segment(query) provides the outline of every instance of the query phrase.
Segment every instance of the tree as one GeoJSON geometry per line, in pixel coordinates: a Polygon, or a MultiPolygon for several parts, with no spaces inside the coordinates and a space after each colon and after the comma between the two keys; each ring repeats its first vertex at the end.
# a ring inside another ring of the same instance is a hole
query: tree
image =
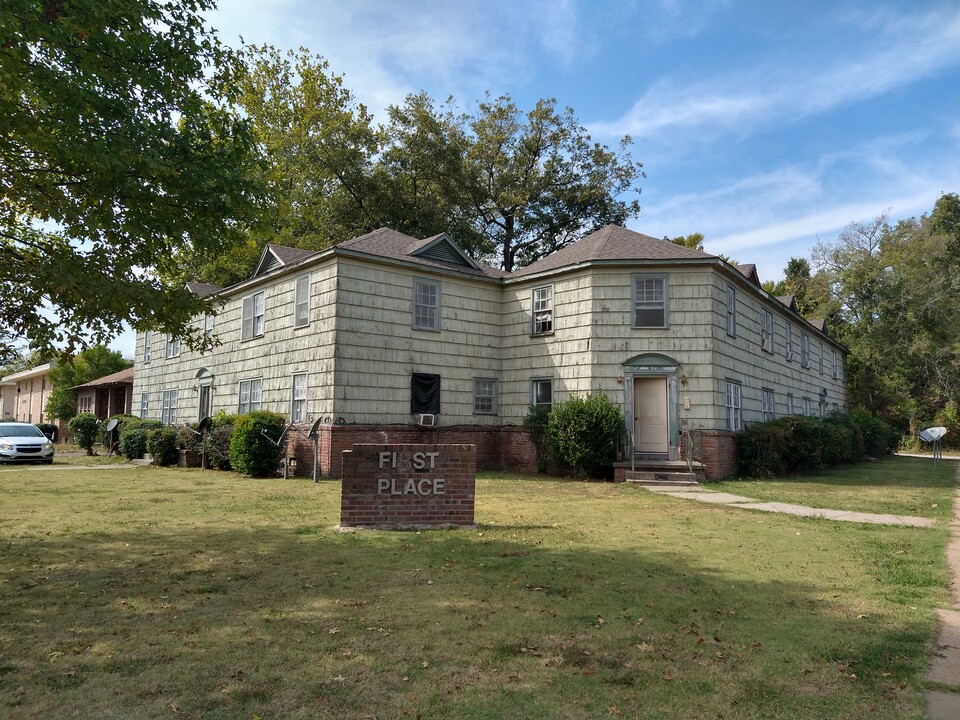
{"type": "Polygon", "coordinates": [[[50,370],[49,375],[53,388],[44,409],[47,418],[68,420],[77,414],[77,393],[70,388],[131,367],[132,363],[124,358],[121,353],[100,344],[86,349],[70,361],[58,365],[50,370]]]}
{"type": "Polygon", "coordinates": [[[155,328],[187,339],[192,347],[204,341],[192,331],[190,320],[207,307],[178,283],[186,260],[221,252],[236,239],[239,226],[251,212],[255,195],[249,168],[252,147],[244,119],[229,111],[230,79],[237,67],[234,55],[218,43],[201,16],[213,7],[213,0],[7,0],[0,9],[0,157],[0,347],[7,351],[22,337],[34,351],[66,353],[113,338],[126,321],[136,329],[155,328]]]}
{"type": "Polygon", "coordinates": [[[664,239],[674,244],[691,249],[697,250],[703,252],[704,250],[704,237],[702,233],[697,232],[684,236],[680,236],[669,239],[665,237],[664,239]]]}

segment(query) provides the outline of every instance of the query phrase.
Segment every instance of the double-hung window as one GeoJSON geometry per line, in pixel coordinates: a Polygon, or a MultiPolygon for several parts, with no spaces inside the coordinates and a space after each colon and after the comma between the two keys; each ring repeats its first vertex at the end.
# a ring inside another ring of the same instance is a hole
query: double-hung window
{"type": "Polygon", "coordinates": [[[142,393],[140,400],[140,418],[144,418],[144,419],[148,417],[149,401],[149,393],[142,393]]]}
{"type": "Polygon", "coordinates": [[[633,321],[632,326],[636,328],[665,328],[668,324],[668,284],[666,275],[634,274],[633,279],[633,321]]]}
{"type": "Polygon", "coordinates": [[[805,332],[801,336],[801,366],[804,368],[810,368],[810,342],[809,337],[805,332]]]}
{"type": "Polygon", "coordinates": [[[549,409],[552,409],[553,397],[552,378],[535,378],[531,380],[531,405],[538,407],[545,406],[549,409]]]}
{"type": "Polygon", "coordinates": [[[840,377],[840,368],[838,359],[838,355],[836,350],[832,350],[832,378],[837,381],[840,377]]]}
{"type": "Polygon", "coordinates": [[[262,379],[252,379],[239,382],[238,414],[244,414],[261,410],[261,404],[262,379]]]}
{"type": "Polygon", "coordinates": [[[440,282],[415,277],[413,286],[412,323],[414,329],[440,331],[441,291],[440,282]]]}
{"type": "Polygon", "coordinates": [[[294,327],[302,327],[309,324],[310,301],[310,274],[297,276],[295,288],[294,317],[294,327]]]}
{"type": "Polygon", "coordinates": [[[532,294],[532,335],[543,335],[553,333],[554,328],[553,291],[553,285],[533,289],[532,294]]]}
{"type": "Polygon", "coordinates": [[[473,410],[474,414],[496,414],[497,410],[496,394],[497,384],[495,379],[481,378],[474,378],[473,405],[473,410]]]}
{"type": "Polygon", "coordinates": [[[790,392],[786,396],[786,402],[787,414],[791,415],[795,414],[795,408],[794,397],[790,392]]]}
{"type": "Polygon", "coordinates": [[[765,308],[761,308],[761,349],[772,354],[774,351],[774,322],[773,313],[769,310],[765,308]]]}
{"type": "Polygon", "coordinates": [[[167,335],[166,340],[166,350],[165,354],[166,358],[174,358],[179,356],[181,351],[181,343],[179,338],[167,335]]]}
{"type": "Polygon", "coordinates": [[[740,431],[742,426],[741,386],[738,382],[727,381],[725,395],[726,417],[727,429],[733,431],[740,431]]]}
{"type": "Polygon", "coordinates": [[[153,339],[151,331],[145,331],[144,335],[143,358],[143,363],[150,363],[151,359],[151,352],[153,339]]]}
{"type": "Polygon", "coordinates": [[[819,355],[818,354],[819,369],[819,373],[822,375],[824,372],[824,347],[822,343],[818,343],[819,355]]]}
{"type": "Polygon", "coordinates": [[[811,401],[809,397],[802,397],[802,414],[806,416],[811,416],[811,401]]]}
{"type": "Polygon", "coordinates": [[[214,328],[214,316],[207,312],[204,316],[204,337],[208,338],[212,336],[214,328]]]}
{"type": "Polygon", "coordinates": [[[726,331],[729,336],[736,337],[736,293],[735,288],[731,285],[727,285],[726,290],[726,331]]]}
{"type": "Polygon", "coordinates": [[[293,375],[292,382],[291,422],[305,422],[307,419],[307,373],[298,373],[293,375]]]}
{"type": "Polygon", "coordinates": [[[171,425],[175,424],[177,416],[177,410],[178,390],[174,389],[162,390],[161,422],[167,425],[171,425]]]}
{"type": "Polygon", "coordinates": [[[241,339],[247,340],[264,335],[265,295],[262,291],[251,295],[244,297],[242,301],[242,316],[241,339]]]}
{"type": "Polygon", "coordinates": [[[762,389],[762,419],[766,421],[775,419],[775,395],[773,389],[762,389]]]}
{"type": "Polygon", "coordinates": [[[795,351],[793,335],[793,328],[791,323],[787,322],[785,327],[786,331],[785,358],[788,363],[794,359],[795,351]]]}

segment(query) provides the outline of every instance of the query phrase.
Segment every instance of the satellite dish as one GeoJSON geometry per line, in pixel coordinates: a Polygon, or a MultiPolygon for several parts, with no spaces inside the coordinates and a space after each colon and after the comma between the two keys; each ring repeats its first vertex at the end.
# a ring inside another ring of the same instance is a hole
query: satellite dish
{"type": "Polygon", "coordinates": [[[210,426],[212,422],[212,418],[209,416],[202,418],[198,426],[198,431],[201,433],[205,432],[210,426]]]}
{"type": "Polygon", "coordinates": [[[316,420],[313,424],[307,436],[311,439],[315,439],[318,435],[318,429],[322,422],[323,418],[321,417],[316,420]]]}
{"type": "Polygon", "coordinates": [[[118,419],[114,418],[108,421],[105,430],[107,432],[111,432],[116,428],[119,423],[118,419]]]}
{"type": "Polygon", "coordinates": [[[920,440],[930,443],[938,441],[947,433],[947,428],[940,426],[925,429],[919,433],[920,440]]]}

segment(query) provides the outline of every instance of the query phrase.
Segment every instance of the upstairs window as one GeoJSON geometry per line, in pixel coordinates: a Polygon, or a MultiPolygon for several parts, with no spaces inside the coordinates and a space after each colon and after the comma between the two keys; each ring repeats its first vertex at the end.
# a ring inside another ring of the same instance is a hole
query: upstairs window
{"type": "Polygon", "coordinates": [[[536,378],[531,380],[531,405],[538,407],[545,406],[549,409],[552,408],[553,398],[552,379],[548,378],[536,378]]]}
{"type": "Polygon", "coordinates": [[[633,276],[633,328],[667,328],[668,317],[667,296],[667,277],[663,275],[654,275],[638,274],[633,276]]]}
{"type": "Polygon", "coordinates": [[[822,343],[818,343],[819,353],[818,357],[819,367],[819,371],[821,375],[824,373],[824,348],[822,343]]]}
{"type": "Polygon", "coordinates": [[[553,286],[547,286],[533,289],[532,294],[532,335],[543,335],[553,333],[554,326],[553,321],[554,317],[553,306],[553,286]]]}
{"type": "Polygon", "coordinates": [[[788,322],[786,325],[786,333],[785,356],[786,361],[789,362],[793,361],[795,353],[792,324],[788,322]]]}
{"type": "Polygon", "coordinates": [[[152,344],[153,340],[151,331],[145,331],[144,335],[143,358],[143,363],[149,363],[151,360],[151,354],[152,344]]]}
{"type": "Polygon", "coordinates": [[[310,299],[310,275],[301,275],[296,279],[294,313],[294,327],[302,327],[309,324],[310,299]]]}
{"type": "Polygon", "coordinates": [[[172,336],[168,335],[166,339],[166,350],[165,354],[166,358],[174,358],[179,356],[181,351],[181,346],[180,339],[172,336]]]}
{"type": "Polygon", "coordinates": [[[411,414],[440,414],[441,375],[422,373],[413,373],[411,377],[411,414]]]}
{"type": "Polygon", "coordinates": [[[204,336],[208,338],[212,336],[214,327],[214,316],[208,313],[204,315],[204,336]]]}
{"type": "Polygon", "coordinates": [[[474,378],[473,409],[474,414],[496,414],[497,410],[496,395],[496,379],[474,378]]]}
{"type": "Polygon", "coordinates": [[[262,379],[253,379],[239,382],[238,412],[240,415],[261,410],[262,386],[262,379]]]}
{"type": "Polygon", "coordinates": [[[241,340],[247,340],[264,335],[265,296],[262,291],[243,298],[242,305],[242,317],[241,340]]]}
{"type": "Polygon", "coordinates": [[[774,351],[774,321],[773,314],[769,309],[761,308],[761,350],[772,354],[774,351]]]}
{"type": "Polygon", "coordinates": [[[733,286],[727,284],[726,291],[726,331],[729,336],[736,337],[736,292],[733,286]]]}
{"type": "Polygon", "coordinates": [[[837,381],[840,377],[840,368],[838,359],[838,355],[836,350],[832,350],[832,378],[837,381]]]}
{"type": "Polygon", "coordinates": [[[804,368],[810,368],[810,345],[809,336],[804,332],[801,336],[801,366],[804,368]]]}
{"type": "Polygon", "coordinates": [[[413,314],[412,323],[414,329],[440,331],[441,286],[439,282],[416,278],[413,287],[413,314]]]}

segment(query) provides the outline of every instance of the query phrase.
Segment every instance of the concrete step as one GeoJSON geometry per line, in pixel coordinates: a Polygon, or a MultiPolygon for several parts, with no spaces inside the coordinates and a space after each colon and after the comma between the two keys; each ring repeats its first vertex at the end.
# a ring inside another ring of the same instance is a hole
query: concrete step
{"type": "Polygon", "coordinates": [[[648,486],[694,486],[699,485],[703,478],[702,474],[685,472],[654,470],[642,469],[644,470],[625,470],[623,480],[625,482],[648,486]]]}

